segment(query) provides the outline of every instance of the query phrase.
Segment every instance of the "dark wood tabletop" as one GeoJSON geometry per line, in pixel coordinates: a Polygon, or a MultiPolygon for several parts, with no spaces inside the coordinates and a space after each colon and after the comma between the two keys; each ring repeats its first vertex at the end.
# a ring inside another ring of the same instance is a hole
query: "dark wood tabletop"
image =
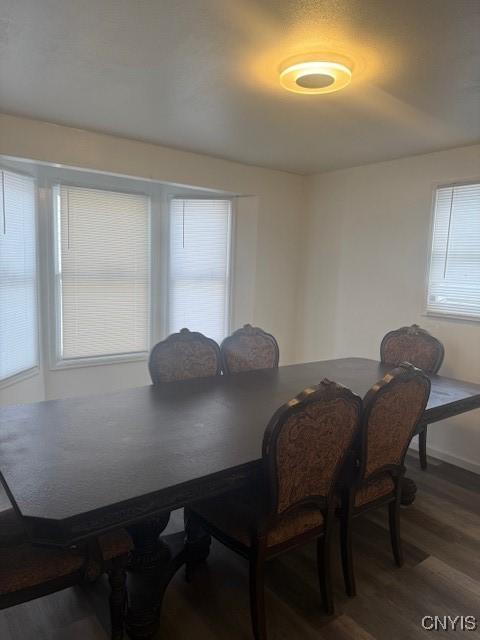
{"type": "MultiPolygon", "coordinates": [[[[229,376],[172,383],[157,387],[149,386],[98,396],[50,401],[0,408],[0,473],[6,490],[35,541],[65,545],[118,525],[126,525],[149,515],[183,506],[195,499],[223,491],[245,481],[253,472],[260,458],[264,430],[275,409],[306,387],[319,383],[325,377],[340,382],[362,396],[389,368],[375,361],[359,357],[295,365],[229,376]]],[[[425,417],[426,422],[430,423],[480,407],[480,385],[432,375],[432,390],[425,417]]]]}

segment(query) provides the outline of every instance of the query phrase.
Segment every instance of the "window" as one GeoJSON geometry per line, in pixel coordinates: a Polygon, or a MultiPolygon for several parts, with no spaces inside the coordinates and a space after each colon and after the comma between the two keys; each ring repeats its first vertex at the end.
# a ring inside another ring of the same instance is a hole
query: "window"
{"type": "Polygon", "coordinates": [[[168,325],[169,333],[177,331],[184,327],[201,332],[220,342],[227,334],[229,330],[230,258],[230,246],[232,207],[231,200],[185,199],[176,198],[171,200],[170,211],[170,237],[168,303],[168,325]]]}
{"type": "Polygon", "coordinates": [[[38,365],[38,351],[36,275],[35,189],[33,180],[29,177],[8,171],[0,171],[0,353],[0,381],[33,368],[38,365]]]}
{"type": "Polygon", "coordinates": [[[431,313],[474,318],[480,318],[480,184],[465,184],[438,188],[436,194],[431,258],[428,288],[427,311],[431,313]]]}
{"type": "Polygon", "coordinates": [[[150,238],[150,205],[148,196],[63,185],[59,185],[54,189],[56,216],[56,258],[55,262],[57,329],[56,343],[57,360],[73,360],[147,353],[150,345],[150,264],[149,250],[150,238]]]}

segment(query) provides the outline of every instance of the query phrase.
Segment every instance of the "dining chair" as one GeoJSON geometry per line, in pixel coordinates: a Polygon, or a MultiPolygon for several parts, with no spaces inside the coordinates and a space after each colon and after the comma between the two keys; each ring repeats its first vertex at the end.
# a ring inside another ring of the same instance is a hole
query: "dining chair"
{"type": "Polygon", "coordinates": [[[154,346],[150,352],[148,367],[153,384],[220,375],[221,374],[221,359],[219,347],[215,341],[198,332],[191,332],[185,327],[178,333],[172,334],[167,338],[154,346]]]}
{"type": "Polygon", "coordinates": [[[369,390],[364,399],[360,433],[357,443],[357,458],[355,468],[349,481],[345,483],[342,491],[340,516],[341,524],[341,550],[343,570],[347,594],[353,596],[356,592],[353,562],[352,539],[352,519],[369,510],[388,505],[390,537],[394,558],[397,565],[402,567],[403,561],[400,533],[400,515],[401,481],[405,471],[404,460],[411,438],[423,415],[430,393],[430,380],[423,371],[408,363],[404,363],[387,374],[369,390]]]}
{"type": "Polygon", "coordinates": [[[108,573],[110,589],[111,640],[119,640],[123,639],[123,633],[126,599],[126,567],[133,544],[127,532],[122,529],[103,534],[96,539],[73,548],[64,549],[38,546],[31,544],[19,518],[12,507],[0,512],[0,610],[42,597],[78,584],[95,579],[103,573],[108,573]]]}
{"type": "MultiPolygon", "coordinates": [[[[150,353],[148,365],[151,378],[154,385],[168,384],[172,382],[193,379],[218,376],[222,373],[220,348],[216,342],[199,332],[191,332],[188,328],[183,328],[177,333],[172,334],[154,346],[150,353]]],[[[211,540],[202,529],[192,534],[193,524],[190,528],[190,540],[196,539],[199,546],[203,550],[196,549],[196,556],[201,558],[204,554],[208,555],[211,540]]],[[[194,562],[186,563],[186,579],[190,580],[190,575],[194,562]]],[[[155,518],[149,518],[150,525],[153,529],[157,529],[157,523],[155,518]]],[[[187,526],[187,515],[184,511],[184,517],[185,529],[187,526]]],[[[161,518],[167,517],[163,526],[167,523],[170,516],[163,514],[161,518]]]]}
{"type": "Polygon", "coordinates": [[[221,345],[222,361],[223,369],[225,374],[232,374],[259,369],[274,368],[278,367],[279,359],[279,349],[278,344],[274,336],[257,327],[246,324],[224,340],[221,345]]]}
{"type": "MultiPolygon", "coordinates": [[[[429,374],[436,374],[441,367],[444,357],[444,347],[442,343],[428,332],[417,325],[413,325],[388,332],[382,340],[380,349],[381,361],[392,366],[396,366],[403,362],[409,362],[429,374]]],[[[419,439],[419,455],[421,468],[425,470],[427,466],[427,424],[421,423],[418,427],[417,432],[419,439]]]]}
{"type": "Polygon", "coordinates": [[[264,567],[267,560],[311,539],[317,539],[318,574],[323,603],[327,614],[334,612],[330,568],[330,553],[332,526],[334,521],[336,482],[347,452],[358,432],[361,409],[361,399],[346,388],[325,379],[320,385],[305,390],[278,409],[271,419],[264,434],[261,465],[258,480],[242,491],[230,492],[217,497],[199,502],[188,508],[190,522],[195,522],[228,547],[249,560],[250,601],[253,633],[256,640],[266,640],[266,628],[264,594],[264,567]]]}

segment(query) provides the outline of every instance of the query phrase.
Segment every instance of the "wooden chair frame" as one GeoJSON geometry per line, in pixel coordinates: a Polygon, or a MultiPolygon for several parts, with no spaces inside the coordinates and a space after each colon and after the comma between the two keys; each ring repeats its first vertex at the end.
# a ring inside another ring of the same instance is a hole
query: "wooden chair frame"
{"type": "Polygon", "coordinates": [[[405,473],[404,461],[410,441],[420,422],[428,401],[431,384],[427,375],[409,363],[402,363],[399,367],[395,368],[369,390],[364,399],[364,409],[361,420],[360,436],[357,442],[357,470],[351,470],[350,477],[344,481],[341,493],[342,497],[340,516],[341,524],[341,546],[342,566],[347,594],[354,597],[356,590],[353,563],[352,536],[352,519],[363,512],[385,505],[389,507],[389,526],[392,549],[395,561],[398,566],[403,566],[403,554],[401,545],[400,528],[401,480],[405,473]],[[371,412],[377,401],[382,395],[394,387],[411,381],[416,377],[422,378],[425,386],[425,394],[424,401],[419,408],[418,415],[411,430],[411,435],[405,439],[405,443],[402,450],[399,463],[394,465],[388,464],[377,469],[369,475],[365,475],[368,456],[368,426],[371,412]],[[390,493],[359,507],[355,507],[355,497],[358,490],[367,482],[373,482],[386,473],[390,474],[394,483],[394,489],[390,493]]]}
{"type": "Polygon", "coordinates": [[[214,526],[194,511],[189,510],[187,522],[194,527],[200,526],[225,545],[249,561],[250,600],[253,632],[256,640],[266,640],[266,626],[264,592],[264,569],[266,561],[310,540],[317,539],[317,560],[319,584],[324,608],[327,614],[332,614],[334,610],[331,576],[331,545],[332,529],[335,518],[336,497],[338,488],[337,482],[349,451],[348,446],[338,460],[330,479],[330,489],[326,495],[309,495],[291,505],[279,515],[278,510],[278,475],[276,471],[276,446],[283,424],[293,415],[302,411],[311,403],[321,400],[326,401],[340,399],[352,404],[357,410],[357,422],[352,438],[352,442],[358,434],[361,410],[361,399],[348,389],[325,379],[318,387],[306,389],[295,398],[278,409],[271,419],[264,434],[260,480],[265,485],[265,499],[257,528],[251,532],[250,546],[245,546],[214,526]],[[323,516],[323,523],[321,527],[314,528],[281,543],[271,546],[267,544],[268,532],[285,517],[305,507],[317,508],[323,516]]]}
{"type": "Polygon", "coordinates": [[[97,540],[93,540],[81,547],[85,557],[83,564],[75,571],[68,575],[53,579],[29,588],[20,589],[0,596],[0,610],[4,609],[49,595],[92,579],[103,573],[107,573],[110,586],[110,593],[109,602],[111,625],[111,640],[122,640],[124,636],[124,631],[126,600],[126,570],[129,558],[128,554],[115,557],[107,561],[103,561],[97,540]]]}
{"type": "MultiPolygon", "coordinates": [[[[413,325],[404,327],[388,332],[381,341],[380,351],[381,361],[386,362],[384,354],[386,345],[390,340],[402,335],[417,336],[422,339],[433,344],[437,350],[438,354],[434,364],[430,369],[424,372],[428,374],[437,374],[443,362],[445,353],[444,347],[442,343],[428,332],[414,323],[413,325]]],[[[427,467],[427,423],[420,423],[414,435],[418,435],[419,441],[419,454],[420,466],[424,471],[427,467]]],[[[390,363],[392,366],[400,363],[390,363]]],[[[416,366],[416,362],[412,362],[413,365],[416,366]]]]}

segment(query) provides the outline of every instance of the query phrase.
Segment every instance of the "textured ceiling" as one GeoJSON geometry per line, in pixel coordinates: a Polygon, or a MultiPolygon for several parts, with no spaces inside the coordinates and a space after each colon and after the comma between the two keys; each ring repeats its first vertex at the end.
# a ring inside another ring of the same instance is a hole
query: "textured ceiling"
{"type": "Polygon", "coordinates": [[[480,141],[480,0],[0,0],[0,111],[136,138],[249,163],[308,173],[436,150],[480,141]],[[277,68],[280,62],[293,54],[326,49],[347,55],[355,61],[354,82],[338,94],[307,96],[285,92],[278,84],[277,68]]]}

